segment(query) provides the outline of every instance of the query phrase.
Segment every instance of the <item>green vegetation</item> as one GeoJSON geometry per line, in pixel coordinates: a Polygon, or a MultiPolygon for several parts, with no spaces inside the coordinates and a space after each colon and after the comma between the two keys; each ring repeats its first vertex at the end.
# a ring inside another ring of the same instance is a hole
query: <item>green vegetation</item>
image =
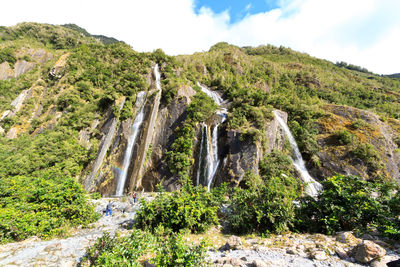
{"type": "Polygon", "coordinates": [[[218,222],[217,213],[219,206],[212,194],[206,191],[206,189],[202,187],[189,187],[178,192],[168,193],[161,193],[151,202],[142,201],[142,207],[137,214],[136,221],[136,226],[140,228],[152,231],[159,226],[172,230],[174,232],[178,232],[181,230],[189,230],[192,232],[203,232],[209,227],[218,222]]]}
{"type": "Polygon", "coordinates": [[[171,173],[176,174],[180,177],[181,184],[185,185],[192,182],[188,174],[193,163],[192,154],[193,156],[193,141],[195,137],[195,128],[198,122],[203,122],[216,112],[217,107],[216,103],[203,92],[198,92],[192,99],[192,101],[187,109],[187,116],[185,122],[176,131],[176,138],[171,146],[171,150],[167,152],[167,156],[168,166],[171,173]]]}
{"type": "MultiPolygon", "coordinates": [[[[283,47],[266,46],[241,48],[225,43],[218,43],[207,52],[187,56],[169,57],[161,49],[150,53],[137,53],[127,45],[104,37],[101,42],[76,25],[56,26],[32,23],[23,23],[11,28],[0,27],[0,63],[6,61],[12,66],[18,59],[33,60],[23,49],[43,49],[54,57],[15,79],[0,82],[0,111],[12,110],[11,102],[24,90],[30,89],[31,94],[18,113],[1,121],[0,126],[8,132],[13,126],[17,134],[17,139],[0,138],[0,243],[19,240],[35,235],[46,238],[67,233],[69,227],[88,224],[97,218],[87,200],[88,196],[78,183],[86,175],[85,170],[97,155],[99,140],[104,136],[100,129],[111,112],[121,122],[133,116],[136,96],[139,91],[148,91],[151,66],[155,63],[159,64],[162,74],[162,109],[177,100],[178,88],[189,85],[196,90],[182,122],[175,130],[174,137],[162,159],[170,172],[165,175],[180,178],[182,190],[172,193],[161,192],[152,202],[144,202],[137,216],[137,227],[129,237],[102,237],[88,252],[87,261],[89,265],[108,266],[138,264],[146,259],[161,266],[200,266],[204,252],[202,245],[190,247],[183,243],[180,231],[201,232],[222,220],[227,220],[230,231],[237,233],[281,233],[288,230],[330,233],[343,230],[365,230],[362,226],[375,227],[389,237],[400,238],[400,221],[394,217],[400,215],[398,188],[392,184],[365,181],[355,176],[336,176],[323,181],[325,189],[317,199],[299,198],[301,185],[294,178],[296,174],[286,152],[273,151],[260,162],[259,175],[248,173],[236,189],[217,188],[212,194],[201,187],[192,187],[190,173],[193,163],[194,139],[200,123],[209,120],[219,107],[195,85],[199,82],[220,93],[229,101],[227,130],[236,130],[245,138],[263,147],[266,143],[265,131],[273,117],[272,109],[280,109],[288,113],[288,124],[296,139],[305,160],[317,166],[321,165],[318,156],[321,149],[317,138],[321,131],[321,120],[332,115],[325,107],[329,104],[348,105],[377,113],[383,121],[396,121],[400,116],[400,80],[375,75],[362,68],[344,63],[333,64],[283,47]],[[48,75],[61,56],[65,57],[64,65],[58,76],[48,75]],[[88,134],[89,150],[80,143],[81,130],[88,134]],[[223,202],[229,206],[227,214],[219,212],[223,202]],[[301,202],[298,209],[292,202],[297,199],[301,202]],[[117,105],[126,100],[121,111],[117,105]]],[[[374,126],[361,119],[347,120],[345,125],[328,132],[327,137],[335,139],[348,157],[361,159],[368,169],[368,173],[378,173],[383,167],[382,152],[360,137],[360,133],[373,132],[374,126]]],[[[146,155],[146,160],[150,158],[151,148],[146,155]]]]}
{"type": "Polygon", "coordinates": [[[13,50],[10,48],[5,48],[1,50],[0,51],[0,63],[7,62],[13,67],[13,66],[17,59],[15,55],[13,50]]]}
{"type": "Polygon", "coordinates": [[[235,188],[230,198],[230,211],[227,217],[230,231],[241,234],[252,233],[266,234],[273,233],[281,233],[287,231],[294,221],[295,207],[292,203],[298,196],[300,192],[298,182],[290,176],[294,173],[292,168],[292,164],[289,157],[278,151],[274,151],[264,159],[260,164],[260,176],[249,174],[245,176],[242,187],[235,188]]]}
{"type": "Polygon", "coordinates": [[[26,176],[14,176],[1,179],[0,194],[0,243],[22,240],[33,235],[45,238],[68,233],[69,227],[80,225],[85,225],[96,220],[97,216],[94,212],[93,207],[87,204],[87,198],[86,194],[80,185],[70,178],[54,178],[50,176],[43,176],[39,178],[26,176]]]}
{"type": "Polygon", "coordinates": [[[350,132],[346,130],[341,130],[336,133],[335,134],[336,139],[337,139],[339,144],[341,145],[345,145],[352,144],[355,140],[355,135],[350,132]]]}
{"type": "Polygon", "coordinates": [[[393,184],[384,183],[380,183],[365,181],[356,176],[334,176],[322,182],[324,190],[316,199],[309,197],[301,198],[300,205],[296,212],[296,225],[294,229],[298,231],[306,231],[330,234],[340,231],[346,231],[350,230],[363,231],[368,230],[368,228],[377,227],[382,233],[395,238],[400,238],[400,225],[398,221],[399,210],[397,205],[399,204],[399,198],[397,194],[398,187],[393,184]],[[393,191],[394,187],[397,191],[393,191]]]}
{"type": "Polygon", "coordinates": [[[181,234],[163,233],[163,228],[157,228],[155,234],[139,230],[133,230],[130,236],[124,237],[118,237],[112,238],[106,233],[103,237],[98,239],[94,245],[87,250],[87,254],[82,261],[84,266],[142,266],[143,262],[147,261],[158,266],[201,266],[205,263],[204,258],[206,251],[204,243],[188,246],[184,241],[181,234]]]}
{"type": "Polygon", "coordinates": [[[87,202],[87,194],[78,183],[83,171],[97,154],[99,134],[98,130],[93,131],[88,140],[92,148],[88,150],[78,143],[80,130],[90,128],[94,120],[103,118],[99,115],[111,109],[122,97],[126,97],[125,106],[120,115],[121,120],[131,116],[137,92],[148,89],[145,77],[150,71],[149,55],[135,53],[128,45],[121,43],[105,45],[89,37],[85,37],[76,31],[62,27],[32,23],[23,23],[11,28],[0,28],[1,49],[0,56],[1,62],[6,61],[12,65],[16,59],[16,54],[25,53],[23,58],[28,59],[25,48],[36,49],[40,48],[52,54],[54,58],[15,79],[0,81],[0,112],[14,109],[10,104],[23,90],[30,89],[30,98],[24,102],[23,108],[13,116],[3,119],[0,124],[6,132],[14,126],[19,137],[15,139],[0,138],[0,182],[1,206],[0,243],[19,240],[35,235],[46,238],[67,233],[70,226],[87,225],[97,219],[93,209],[87,202]],[[65,55],[65,65],[59,77],[52,77],[49,73],[52,67],[61,55],[65,55]]]}

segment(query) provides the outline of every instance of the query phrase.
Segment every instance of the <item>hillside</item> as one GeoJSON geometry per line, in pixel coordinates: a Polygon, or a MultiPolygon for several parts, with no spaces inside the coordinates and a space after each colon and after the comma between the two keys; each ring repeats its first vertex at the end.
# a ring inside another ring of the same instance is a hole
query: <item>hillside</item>
{"type": "MultiPolygon", "coordinates": [[[[272,183],[277,195],[268,195],[272,201],[283,199],[276,207],[293,220],[295,207],[290,202],[306,193],[316,198],[322,187],[327,188],[335,184],[333,176],[361,185],[354,190],[364,196],[364,186],[371,190],[370,184],[387,193],[379,205],[388,205],[390,192],[400,180],[400,80],[382,76],[312,57],[287,48],[268,45],[256,47],[239,47],[220,42],[205,52],[172,57],[159,50],[149,53],[137,53],[129,45],[108,37],[91,35],[76,25],[57,26],[33,23],[22,23],[12,27],[0,27],[0,206],[0,241],[21,240],[33,235],[48,237],[65,233],[65,226],[85,225],[97,219],[92,207],[85,204],[89,193],[121,197],[132,191],[164,191],[194,192],[193,196],[209,195],[197,185],[227,193],[239,186],[238,193],[229,197],[245,205],[241,199],[265,197],[272,183]]],[[[215,199],[206,197],[197,207],[211,214],[209,224],[216,223],[215,199]]],[[[351,230],[354,224],[345,222],[340,227],[329,225],[317,231],[330,233],[341,230],[351,230]]],[[[272,224],[275,232],[282,232],[296,224],[284,222],[272,224]]],[[[247,232],[242,227],[247,224],[234,217],[237,232],[247,232]]],[[[268,222],[253,231],[264,232],[268,222]]],[[[185,201],[192,199],[188,193],[185,201]]]]}

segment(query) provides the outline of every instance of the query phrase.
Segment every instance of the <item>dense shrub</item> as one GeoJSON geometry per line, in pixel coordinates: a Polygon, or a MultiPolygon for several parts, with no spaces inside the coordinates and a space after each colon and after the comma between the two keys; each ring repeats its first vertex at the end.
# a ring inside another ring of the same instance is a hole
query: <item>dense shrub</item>
{"type": "Polygon", "coordinates": [[[95,213],[93,207],[87,204],[87,196],[83,188],[70,178],[56,179],[50,177],[36,178],[38,177],[15,176],[1,179],[0,192],[0,242],[5,242],[15,240],[21,240],[33,235],[41,237],[47,237],[64,233],[67,226],[85,225],[93,221],[97,218],[95,213]]]}
{"type": "Polygon", "coordinates": [[[393,197],[393,185],[384,184],[366,181],[356,176],[335,176],[322,181],[324,189],[316,199],[309,197],[305,197],[300,200],[300,205],[296,212],[296,230],[316,232],[331,234],[338,231],[359,230],[364,230],[369,226],[379,226],[383,231],[387,230],[389,234],[396,235],[396,230],[399,231],[398,225],[394,224],[396,218],[399,214],[399,208],[389,203],[399,203],[397,196],[393,197]]]}
{"type": "Polygon", "coordinates": [[[193,188],[188,188],[178,192],[168,193],[160,193],[153,201],[149,202],[144,201],[140,210],[138,211],[136,219],[136,224],[138,228],[152,230],[159,226],[160,226],[170,229],[175,232],[179,232],[180,230],[187,229],[193,232],[203,232],[210,226],[217,223],[218,219],[217,216],[218,206],[213,197],[204,187],[195,187],[193,188]]]}
{"type": "Polygon", "coordinates": [[[139,230],[134,229],[130,236],[118,238],[118,237],[111,238],[107,233],[102,237],[98,239],[94,245],[87,250],[87,254],[82,260],[83,266],[142,266],[142,263],[146,260],[158,266],[202,266],[205,262],[205,248],[204,243],[190,246],[185,243],[181,234],[172,234],[162,235],[158,233],[154,234],[139,230]]]}
{"type": "Polygon", "coordinates": [[[247,189],[240,188],[236,188],[231,197],[231,201],[230,212],[227,218],[228,219],[229,227],[232,232],[242,234],[254,232],[259,233],[281,233],[287,230],[292,224],[294,220],[294,206],[292,202],[298,195],[298,189],[297,182],[292,178],[285,175],[277,177],[272,177],[266,180],[265,183],[258,183],[250,182],[247,189]]]}
{"type": "Polygon", "coordinates": [[[347,145],[353,143],[355,139],[355,135],[350,132],[346,130],[341,130],[337,132],[334,135],[340,145],[347,145]]]}
{"type": "Polygon", "coordinates": [[[364,162],[372,171],[376,171],[382,168],[383,166],[380,155],[372,145],[368,143],[359,143],[352,152],[354,156],[364,161],[364,162]]]}

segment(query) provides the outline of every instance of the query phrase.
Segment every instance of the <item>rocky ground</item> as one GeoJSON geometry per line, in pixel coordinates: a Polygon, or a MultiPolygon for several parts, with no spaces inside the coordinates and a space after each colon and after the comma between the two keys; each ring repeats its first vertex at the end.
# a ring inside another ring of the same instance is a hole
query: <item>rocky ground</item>
{"type": "MultiPolygon", "coordinates": [[[[92,224],[87,228],[74,230],[68,238],[47,240],[43,241],[36,237],[31,238],[21,242],[11,243],[0,246],[0,266],[75,266],[79,260],[85,253],[87,247],[94,243],[96,239],[102,236],[105,231],[114,234],[116,230],[121,232],[126,231],[125,227],[131,223],[136,211],[139,207],[139,203],[131,205],[128,201],[122,201],[118,199],[112,199],[115,205],[112,216],[103,216],[96,222],[92,224]]],[[[96,204],[96,211],[103,214],[109,199],[101,199],[92,201],[96,204]]]]}
{"type": "MultiPolygon", "coordinates": [[[[319,234],[298,234],[278,235],[267,238],[224,236],[218,228],[214,228],[204,235],[187,235],[187,241],[197,241],[206,237],[214,246],[208,253],[208,259],[211,265],[228,267],[239,266],[306,266],[372,266],[376,267],[385,266],[387,262],[400,259],[400,244],[381,239],[373,235],[364,235],[361,240],[348,232],[340,233],[336,236],[327,236],[319,234]]],[[[0,266],[76,266],[80,259],[85,253],[87,247],[94,243],[105,231],[113,234],[117,231],[123,235],[129,233],[129,227],[140,204],[133,204],[123,199],[114,199],[114,207],[113,216],[103,216],[95,223],[84,229],[76,229],[70,232],[70,236],[62,239],[42,240],[36,237],[20,242],[12,243],[0,246],[0,266]]],[[[96,206],[96,211],[103,214],[106,205],[109,199],[92,200],[96,206]]],[[[152,196],[143,196],[149,198],[152,196]]]]}

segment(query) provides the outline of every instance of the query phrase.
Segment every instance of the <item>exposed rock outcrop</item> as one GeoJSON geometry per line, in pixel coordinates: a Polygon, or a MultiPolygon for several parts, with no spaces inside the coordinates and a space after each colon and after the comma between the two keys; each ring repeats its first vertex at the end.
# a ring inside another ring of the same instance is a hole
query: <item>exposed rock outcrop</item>
{"type": "Polygon", "coordinates": [[[186,109],[190,102],[190,97],[194,95],[195,91],[189,87],[181,86],[178,91],[179,98],[174,99],[168,106],[161,106],[155,124],[152,145],[152,149],[146,165],[146,170],[143,176],[141,184],[146,191],[153,191],[156,185],[163,180],[163,185],[169,190],[175,190],[178,186],[177,181],[168,170],[165,160],[165,154],[169,149],[175,138],[175,130],[185,119],[187,114],[186,109]]]}
{"type": "MultiPolygon", "coordinates": [[[[101,140],[97,157],[95,161],[93,162],[90,174],[87,175],[84,181],[84,188],[89,191],[93,190],[99,184],[101,180],[102,176],[98,173],[102,165],[107,152],[109,149],[113,139],[115,135],[118,120],[110,109],[109,113],[108,118],[104,123],[102,127],[102,132],[103,130],[104,135],[101,140]]],[[[125,98],[121,98],[117,104],[120,110],[122,109],[125,102],[125,98]]]]}
{"type": "Polygon", "coordinates": [[[48,60],[52,59],[53,55],[43,49],[35,49],[21,48],[16,54],[17,58],[22,58],[26,56],[30,57],[33,61],[27,61],[24,59],[18,59],[14,64],[13,69],[8,62],[4,62],[0,64],[0,80],[5,80],[13,78],[17,78],[23,74],[31,70],[38,64],[45,64],[48,60]]]}
{"type": "Polygon", "coordinates": [[[319,131],[318,140],[321,150],[318,154],[320,161],[320,166],[314,166],[310,172],[315,176],[320,178],[327,177],[337,174],[356,175],[367,178],[372,178],[377,174],[385,176],[389,178],[400,179],[399,166],[400,168],[400,155],[395,151],[398,147],[394,140],[398,136],[394,127],[398,127],[397,123],[392,120],[385,122],[380,119],[379,116],[371,112],[351,107],[334,105],[326,105],[325,108],[327,114],[319,120],[319,131]],[[377,155],[372,162],[377,165],[371,166],[366,159],[355,155],[354,151],[360,144],[368,144],[373,146],[370,149],[372,157],[375,150],[377,155]],[[337,132],[344,131],[354,136],[351,146],[347,146],[341,145],[337,139],[337,132]]]}
{"type": "Polygon", "coordinates": [[[68,56],[69,58],[70,53],[65,53],[67,54],[62,55],[57,61],[51,70],[49,74],[53,77],[58,79],[62,77],[63,73],[64,70],[67,62],[68,56]]]}

